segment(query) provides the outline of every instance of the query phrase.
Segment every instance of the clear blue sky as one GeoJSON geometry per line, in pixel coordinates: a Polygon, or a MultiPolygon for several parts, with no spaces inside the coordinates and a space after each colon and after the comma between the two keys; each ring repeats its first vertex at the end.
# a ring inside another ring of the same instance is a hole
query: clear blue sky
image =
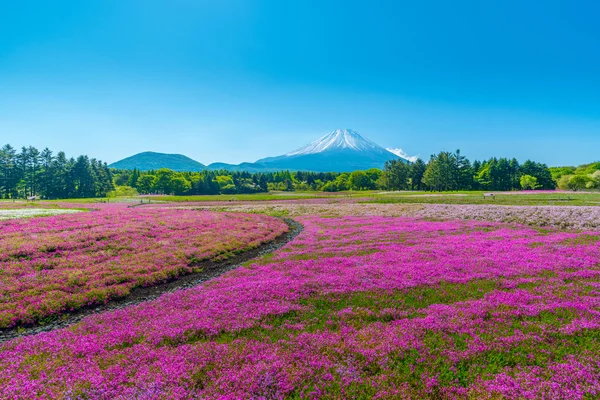
{"type": "Polygon", "coordinates": [[[552,165],[575,164],[600,160],[600,3],[592,1],[357,1],[254,1],[228,0],[188,1],[116,0],[32,1],[0,1],[0,142],[64,150],[70,155],[85,153],[109,162],[146,150],[185,154],[204,163],[250,161],[291,151],[334,129],[351,128],[386,147],[398,147],[427,159],[433,151],[461,149],[470,159],[500,156],[535,159],[552,165]]]}

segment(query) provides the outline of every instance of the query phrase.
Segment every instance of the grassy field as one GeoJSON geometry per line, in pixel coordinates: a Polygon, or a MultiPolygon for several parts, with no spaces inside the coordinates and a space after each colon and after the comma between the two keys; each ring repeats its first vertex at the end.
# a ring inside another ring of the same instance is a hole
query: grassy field
{"type": "Polygon", "coordinates": [[[418,203],[431,204],[485,204],[508,205],[557,205],[580,206],[600,206],[600,192],[495,192],[495,197],[492,199],[482,196],[488,192],[478,191],[436,192],[410,191],[395,192],[385,191],[345,191],[332,193],[322,192],[275,192],[252,194],[228,195],[206,195],[184,196],[160,195],[128,197],[51,200],[45,200],[30,202],[19,200],[15,202],[11,200],[0,200],[0,206],[9,204],[23,208],[44,206],[49,207],[57,206],[57,203],[75,203],[79,204],[106,203],[142,203],[189,202],[221,202],[240,201],[244,202],[319,199],[355,199],[361,202],[414,204],[418,203]]]}
{"type": "Polygon", "coordinates": [[[600,192],[496,192],[494,199],[484,197],[484,191],[466,192],[446,192],[442,193],[409,191],[403,192],[363,191],[347,191],[334,193],[314,192],[276,192],[256,194],[238,195],[181,196],[141,196],[154,201],[180,202],[249,201],[270,201],[287,200],[356,198],[360,201],[380,203],[399,203],[456,204],[486,204],[509,205],[562,205],[585,206],[600,206],[600,192]]]}
{"type": "Polygon", "coordinates": [[[287,200],[331,198],[362,197],[375,194],[378,192],[355,192],[349,191],[347,192],[330,193],[324,192],[275,192],[252,194],[220,195],[206,195],[184,196],[164,196],[160,195],[146,196],[139,197],[158,201],[175,202],[199,202],[206,201],[210,202],[217,201],[264,201],[287,200]]]}
{"type": "Polygon", "coordinates": [[[371,197],[367,202],[384,203],[402,203],[451,204],[485,204],[508,205],[521,205],[525,206],[536,205],[590,206],[600,206],[600,193],[596,192],[545,192],[541,193],[507,192],[495,193],[494,198],[484,197],[484,192],[423,193],[424,192],[417,193],[413,192],[409,193],[396,192],[396,193],[379,194],[371,197]]]}

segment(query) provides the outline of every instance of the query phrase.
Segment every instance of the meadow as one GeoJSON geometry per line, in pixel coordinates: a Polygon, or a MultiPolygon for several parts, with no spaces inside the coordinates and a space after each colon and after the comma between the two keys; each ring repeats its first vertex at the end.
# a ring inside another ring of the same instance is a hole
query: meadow
{"type": "MultiPolygon", "coordinates": [[[[11,340],[0,345],[0,398],[163,399],[345,399],[349,398],[402,399],[588,399],[600,397],[600,207],[592,207],[595,194],[581,194],[577,206],[547,205],[548,201],[565,193],[509,194],[518,204],[505,206],[498,197],[495,204],[465,203],[419,201],[423,199],[465,198],[459,194],[440,196],[380,193],[359,197],[339,195],[312,199],[202,199],[128,207],[124,204],[90,205],[90,212],[1,222],[0,244],[5,252],[27,250],[27,257],[11,257],[11,270],[1,263],[3,290],[36,281],[38,292],[8,291],[0,299],[3,312],[15,314],[23,311],[23,304],[40,302],[46,292],[65,278],[44,281],[47,270],[34,268],[53,259],[46,256],[50,245],[71,261],[49,271],[82,271],[87,282],[71,294],[83,297],[91,287],[113,290],[116,280],[103,280],[104,256],[120,269],[127,290],[190,272],[190,258],[216,258],[273,240],[288,228],[278,217],[285,216],[303,224],[304,230],[283,248],[250,261],[206,283],[133,306],[90,316],[67,328],[11,340]],[[124,257],[115,259],[114,251],[124,251],[124,257]]],[[[34,316],[26,313],[8,320],[7,326],[34,316]]]]}
{"type": "Polygon", "coordinates": [[[596,191],[583,192],[551,191],[527,191],[493,192],[495,198],[483,197],[490,192],[478,191],[436,192],[408,191],[349,191],[326,193],[328,192],[280,192],[274,191],[268,193],[252,194],[188,196],[166,196],[158,195],[141,197],[149,201],[186,203],[201,202],[240,202],[273,201],[327,199],[355,199],[362,202],[405,204],[457,204],[534,205],[591,206],[600,206],[600,192],[596,191]]]}

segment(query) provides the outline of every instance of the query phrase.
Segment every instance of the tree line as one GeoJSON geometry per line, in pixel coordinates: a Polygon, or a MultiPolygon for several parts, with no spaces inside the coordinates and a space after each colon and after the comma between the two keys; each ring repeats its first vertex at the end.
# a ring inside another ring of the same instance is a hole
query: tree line
{"type": "Polygon", "coordinates": [[[551,173],[559,188],[565,190],[571,190],[575,191],[589,189],[587,190],[600,189],[600,162],[595,162],[593,163],[581,165],[577,167],[573,166],[557,167],[550,168],[551,173]]]}
{"type": "Polygon", "coordinates": [[[547,165],[529,160],[521,164],[516,159],[498,158],[491,158],[485,161],[470,161],[458,150],[454,152],[442,152],[432,155],[428,163],[418,160],[414,163],[408,164],[398,160],[391,160],[386,163],[384,168],[385,188],[392,190],[408,190],[452,191],[463,190],[509,191],[523,189],[527,190],[534,189],[551,190],[556,188],[556,184],[547,165]]]}
{"type": "Polygon", "coordinates": [[[205,195],[224,194],[248,194],[266,192],[273,190],[287,191],[302,190],[320,190],[324,183],[334,179],[340,174],[333,173],[292,172],[288,171],[257,173],[251,173],[243,171],[235,172],[223,170],[206,170],[198,172],[178,172],[167,169],[145,171],[135,170],[120,170],[114,171],[116,187],[131,187],[141,194],[205,195]]]}
{"type": "Polygon", "coordinates": [[[166,169],[143,172],[136,170],[131,171],[127,170],[115,171],[115,183],[120,187],[130,187],[142,194],[167,194],[184,195],[260,193],[274,190],[281,191],[320,191],[333,192],[349,190],[420,190],[439,191],[476,190],[505,191],[525,189],[554,189],[556,184],[548,167],[544,164],[528,160],[521,164],[515,159],[494,158],[484,161],[470,161],[458,151],[454,152],[441,152],[432,156],[427,164],[422,159],[410,164],[401,160],[389,160],[382,169],[373,169],[343,173],[292,172],[288,171],[258,173],[205,170],[201,172],[177,172],[166,169]]]}
{"type": "Polygon", "coordinates": [[[0,149],[0,198],[7,199],[20,199],[36,197],[46,199],[80,198],[104,197],[114,189],[112,172],[107,164],[93,158],[83,155],[76,158],[67,158],[64,152],[60,152],[55,155],[47,147],[41,151],[32,146],[24,147],[19,151],[7,144],[0,149]]]}

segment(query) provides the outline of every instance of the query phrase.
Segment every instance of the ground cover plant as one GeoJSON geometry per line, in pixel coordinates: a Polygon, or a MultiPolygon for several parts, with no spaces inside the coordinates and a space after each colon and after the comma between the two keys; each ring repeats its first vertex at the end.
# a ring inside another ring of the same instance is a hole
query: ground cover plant
{"type": "Polygon", "coordinates": [[[266,216],[204,212],[187,210],[130,208],[120,205],[104,205],[100,210],[52,217],[0,221],[0,328],[42,321],[61,312],[106,302],[111,299],[127,296],[132,288],[147,286],[196,271],[201,261],[223,259],[233,254],[256,247],[279,236],[289,228],[282,220],[266,216]]]}
{"type": "MultiPolygon", "coordinates": [[[[361,216],[383,216],[396,217],[405,216],[416,217],[429,220],[445,220],[468,219],[496,222],[504,222],[543,227],[551,227],[564,229],[593,230],[600,230],[600,207],[578,206],[512,206],[464,204],[429,204],[407,203],[389,204],[357,202],[353,199],[342,199],[316,200],[301,202],[290,201],[268,202],[256,202],[240,204],[221,202],[206,204],[198,203],[186,206],[196,209],[268,214],[278,216],[296,216],[317,215],[329,217],[352,215],[361,216]]],[[[170,206],[181,207],[175,204],[170,206]]]]}
{"type": "Polygon", "coordinates": [[[433,398],[566,398],[579,399],[600,397],[600,235],[593,231],[571,232],[479,221],[432,221],[414,218],[373,216],[331,217],[303,216],[297,219],[305,225],[303,233],[285,248],[199,287],[166,295],[155,301],[88,318],[71,328],[10,341],[0,346],[0,392],[8,398],[263,398],[433,398]]]}
{"type": "Polygon", "coordinates": [[[71,214],[79,212],[79,210],[69,209],[58,209],[30,208],[20,209],[14,208],[16,209],[0,209],[0,221],[10,219],[29,218],[36,217],[51,216],[65,214],[71,214]]]}

